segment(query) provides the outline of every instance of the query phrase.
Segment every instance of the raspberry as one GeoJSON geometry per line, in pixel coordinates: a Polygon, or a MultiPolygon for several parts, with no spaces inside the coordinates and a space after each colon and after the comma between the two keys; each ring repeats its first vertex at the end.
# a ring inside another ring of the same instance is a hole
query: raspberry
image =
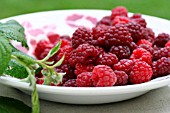
{"type": "Polygon", "coordinates": [[[92,78],[91,80],[92,74],[91,72],[84,72],[82,73],[77,76],[76,83],[78,87],[92,87],[93,85],[92,78]]]}
{"type": "Polygon", "coordinates": [[[153,60],[157,60],[163,57],[170,57],[170,47],[169,46],[167,47],[161,48],[160,50],[154,51],[153,58],[153,60]]]}
{"type": "Polygon", "coordinates": [[[170,46],[170,40],[165,44],[165,48],[166,47],[170,46]]]}
{"type": "Polygon", "coordinates": [[[105,52],[106,51],[102,48],[98,46],[95,46],[95,47],[97,50],[97,54],[99,55],[105,52]]]}
{"type": "Polygon", "coordinates": [[[118,58],[119,59],[128,59],[130,56],[130,50],[128,46],[112,46],[110,50],[111,53],[115,54],[118,58]]]}
{"type": "Polygon", "coordinates": [[[128,16],[128,12],[126,8],[121,6],[119,6],[113,9],[112,10],[111,18],[112,20],[117,16],[123,16],[127,17],[128,16]]]}
{"type": "Polygon", "coordinates": [[[142,44],[138,46],[138,48],[142,48],[150,52],[152,56],[154,52],[154,50],[150,45],[144,44],[142,44]]]}
{"type": "Polygon", "coordinates": [[[81,44],[83,45],[79,45],[78,48],[77,48],[74,50],[72,52],[70,56],[69,61],[70,65],[74,67],[77,63],[89,64],[93,64],[95,62],[96,58],[98,55],[97,49],[93,46],[88,44],[81,44]]]}
{"type": "Polygon", "coordinates": [[[93,38],[90,30],[86,28],[79,28],[73,33],[72,40],[72,47],[75,48],[76,48],[80,45],[84,43],[90,43],[92,39],[93,38]]]}
{"type": "Polygon", "coordinates": [[[70,79],[64,83],[63,86],[66,87],[77,87],[76,80],[77,79],[70,79]]]}
{"type": "Polygon", "coordinates": [[[155,45],[159,47],[164,47],[166,43],[170,40],[170,35],[165,33],[162,33],[158,35],[155,39],[154,45],[155,45]]]}
{"type": "Polygon", "coordinates": [[[162,58],[156,61],[155,61],[152,63],[153,75],[154,78],[167,75],[170,74],[170,58],[162,57],[162,58]]]}
{"type": "Polygon", "coordinates": [[[114,64],[113,68],[114,70],[123,71],[127,74],[129,75],[134,64],[135,63],[131,60],[125,59],[120,60],[117,64],[114,64]]]}
{"type": "Polygon", "coordinates": [[[131,52],[137,48],[138,47],[135,42],[131,42],[129,46],[128,44],[128,46],[131,51],[131,52]]]}
{"type": "Polygon", "coordinates": [[[64,54],[65,56],[64,60],[62,64],[67,64],[70,57],[70,55],[73,50],[72,46],[67,45],[62,48],[60,48],[60,51],[57,57],[57,61],[61,59],[63,56],[64,54]]]}
{"type": "Polygon", "coordinates": [[[98,22],[96,26],[103,25],[105,25],[110,26],[111,22],[111,17],[110,16],[106,16],[104,17],[98,22]]]}
{"type": "Polygon", "coordinates": [[[71,46],[71,42],[65,39],[62,39],[61,48],[65,46],[71,46]]]}
{"type": "Polygon", "coordinates": [[[64,39],[70,41],[72,40],[70,36],[66,35],[62,35],[61,37],[60,35],[60,39],[64,39]]]}
{"type": "Polygon", "coordinates": [[[92,77],[93,85],[99,87],[113,86],[116,82],[117,80],[117,78],[114,72],[109,66],[103,65],[98,65],[96,66],[95,66],[92,72],[92,77]]]}
{"type": "Polygon", "coordinates": [[[121,16],[117,16],[113,19],[112,24],[113,25],[120,24],[124,24],[129,22],[130,21],[128,17],[121,16]]]}
{"type": "Polygon", "coordinates": [[[118,59],[116,55],[111,53],[103,53],[102,55],[101,53],[97,59],[96,63],[102,65],[112,66],[113,65],[117,63],[118,61],[118,59]]]}
{"type": "Polygon", "coordinates": [[[84,72],[92,72],[92,71],[94,67],[94,65],[92,64],[86,65],[79,63],[77,63],[75,68],[76,68],[74,72],[77,76],[78,75],[84,72]]]}
{"type": "Polygon", "coordinates": [[[107,31],[104,36],[105,36],[105,46],[108,47],[112,47],[114,45],[129,45],[132,41],[133,40],[129,31],[127,27],[123,24],[117,24],[114,26],[112,26],[107,29],[107,31]]]}
{"type": "Polygon", "coordinates": [[[145,44],[150,46],[151,47],[152,47],[152,43],[147,40],[143,39],[142,39],[138,41],[137,44],[138,46],[142,44],[145,44]]]}
{"type": "Polygon", "coordinates": [[[139,24],[131,22],[128,23],[124,25],[127,27],[128,27],[129,32],[130,32],[134,42],[137,42],[139,40],[139,36],[142,28],[143,30],[143,27],[139,24]]]}
{"type": "Polygon", "coordinates": [[[47,36],[50,42],[53,44],[56,42],[58,42],[60,39],[60,35],[58,34],[48,34],[47,36]]]}
{"type": "Polygon", "coordinates": [[[139,37],[139,39],[145,39],[152,43],[153,43],[155,38],[155,33],[151,30],[153,29],[148,28],[145,28],[141,29],[139,37]]]}
{"type": "Polygon", "coordinates": [[[64,71],[65,73],[66,71],[66,75],[64,76],[66,76],[70,79],[76,78],[75,74],[74,73],[74,68],[69,65],[71,64],[64,64],[60,66],[60,69],[64,71]]]}
{"type": "Polygon", "coordinates": [[[37,59],[42,59],[47,55],[49,51],[53,46],[49,41],[44,40],[40,40],[37,44],[37,45],[34,51],[34,55],[35,55],[37,59]]]}
{"type": "Polygon", "coordinates": [[[141,14],[134,14],[131,18],[130,16],[131,21],[135,22],[139,24],[143,27],[146,28],[147,23],[146,22],[144,18],[142,18],[141,14]]]}
{"type": "Polygon", "coordinates": [[[128,75],[123,71],[114,71],[115,75],[116,73],[117,81],[115,85],[119,86],[126,85],[128,82],[128,75]]]}
{"type": "Polygon", "coordinates": [[[101,47],[104,47],[105,45],[105,39],[104,35],[106,34],[109,27],[110,26],[100,25],[96,27],[91,28],[93,29],[92,30],[93,39],[97,41],[97,44],[95,44],[101,47]]]}
{"type": "Polygon", "coordinates": [[[39,84],[43,84],[44,82],[45,81],[41,78],[36,77],[36,83],[39,84]]]}
{"type": "Polygon", "coordinates": [[[138,48],[134,50],[130,57],[131,60],[135,60],[144,61],[150,65],[152,64],[152,56],[150,52],[142,48],[138,48]]]}
{"type": "Polygon", "coordinates": [[[150,81],[151,78],[153,73],[152,70],[151,66],[146,63],[147,62],[142,61],[139,61],[135,62],[135,63],[131,71],[129,78],[131,83],[134,84],[138,84],[150,81]]]}

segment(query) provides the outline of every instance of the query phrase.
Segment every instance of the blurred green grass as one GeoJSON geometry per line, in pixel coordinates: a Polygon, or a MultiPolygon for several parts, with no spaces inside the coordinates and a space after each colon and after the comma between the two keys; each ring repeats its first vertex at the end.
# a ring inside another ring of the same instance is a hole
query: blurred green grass
{"type": "Polygon", "coordinates": [[[29,13],[43,11],[51,10],[68,9],[106,9],[110,10],[115,7],[118,6],[125,6],[130,12],[139,13],[155,16],[168,19],[170,20],[170,7],[169,9],[170,0],[21,0],[0,0],[0,8],[1,12],[0,15],[0,19],[12,16],[29,13]]]}

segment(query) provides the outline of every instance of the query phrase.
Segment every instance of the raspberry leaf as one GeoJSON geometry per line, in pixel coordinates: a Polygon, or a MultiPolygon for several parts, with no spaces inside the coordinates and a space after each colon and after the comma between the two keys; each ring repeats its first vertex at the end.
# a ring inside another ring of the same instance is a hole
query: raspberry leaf
{"type": "Polygon", "coordinates": [[[35,63],[35,59],[28,55],[27,55],[24,53],[20,51],[15,51],[17,52],[12,52],[12,56],[13,55],[16,57],[18,57],[16,58],[23,62],[27,65],[29,66],[30,64],[34,64],[35,63]]]}
{"type": "Polygon", "coordinates": [[[25,38],[24,32],[24,28],[16,21],[14,20],[10,20],[5,23],[0,23],[0,33],[7,38],[13,40],[15,40],[22,43],[22,46],[28,49],[29,48],[27,44],[27,42],[25,38]]]}
{"type": "Polygon", "coordinates": [[[31,113],[31,108],[26,105],[22,102],[18,100],[12,98],[4,97],[0,96],[0,112],[3,113],[31,113]]]}
{"type": "Polygon", "coordinates": [[[59,41],[56,46],[52,48],[44,59],[42,59],[42,62],[47,60],[51,57],[56,53],[57,53],[60,48],[61,44],[61,41],[59,41]]]}
{"type": "Polygon", "coordinates": [[[4,36],[0,36],[0,76],[1,76],[7,67],[9,62],[11,58],[12,49],[10,45],[8,40],[5,38],[2,37],[4,36]]]}
{"type": "Polygon", "coordinates": [[[24,66],[23,66],[18,62],[17,61],[12,59],[9,63],[8,66],[4,72],[4,74],[12,76],[18,78],[25,78],[29,75],[28,74],[24,66]]]}

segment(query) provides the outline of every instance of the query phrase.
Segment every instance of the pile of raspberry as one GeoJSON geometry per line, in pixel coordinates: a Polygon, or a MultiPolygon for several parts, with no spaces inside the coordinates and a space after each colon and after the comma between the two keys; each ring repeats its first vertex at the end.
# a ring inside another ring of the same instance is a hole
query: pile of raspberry
{"type": "MultiPolygon", "coordinates": [[[[75,31],[71,37],[67,36],[60,36],[57,34],[49,35],[48,38],[50,40],[40,40],[35,49],[34,54],[38,59],[43,59],[47,54],[52,47],[60,40],[62,40],[62,44],[60,50],[49,60],[57,62],[65,53],[65,58],[61,66],[57,67],[56,70],[58,72],[66,72],[61,83],[57,86],[70,87],[99,87],[118,86],[136,84],[147,82],[155,78],[163,76],[170,74],[170,35],[166,33],[161,33],[156,36],[152,29],[147,27],[147,23],[141,14],[134,14],[129,17],[127,9],[120,6],[112,9],[110,16],[105,16],[91,29],[83,27],[79,28],[75,31]]],[[[41,78],[44,76],[40,73],[35,76],[37,76],[37,83],[42,84],[43,82],[41,78]]]]}

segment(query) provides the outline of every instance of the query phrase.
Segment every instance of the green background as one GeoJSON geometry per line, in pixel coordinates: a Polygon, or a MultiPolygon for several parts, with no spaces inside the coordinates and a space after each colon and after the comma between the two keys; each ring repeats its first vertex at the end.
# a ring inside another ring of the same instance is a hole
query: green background
{"type": "Polygon", "coordinates": [[[141,13],[155,16],[165,18],[170,20],[170,0],[0,0],[0,19],[12,16],[28,13],[35,12],[51,10],[68,9],[112,9],[113,7],[121,5],[122,6],[126,6],[130,12],[141,13]]]}

